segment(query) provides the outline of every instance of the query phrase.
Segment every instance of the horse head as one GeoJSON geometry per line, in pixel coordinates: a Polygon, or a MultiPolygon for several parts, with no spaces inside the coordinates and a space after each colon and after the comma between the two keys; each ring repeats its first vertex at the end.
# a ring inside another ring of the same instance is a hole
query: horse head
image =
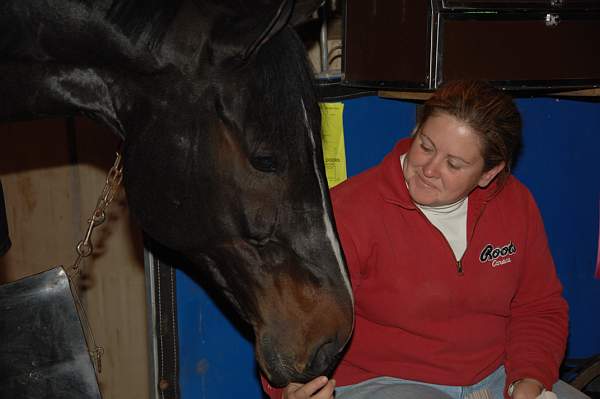
{"type": "Polygon", "coordinates": [[[180,253],[211,276],[213,282],[255,332],[256,355],[261,368],[274,385],[284,385],[291,381],[306,381],[331,369],[351,334],[353,324],[352,295],[332,217],[320,145],[320,115],[304,48],[290,25],[304,19],[318,4],[308,1],[183,0],[179,2],[126,0],[106,0],[93,6],[81,0],[47,2],[54,10],[37,9],[38,13],[22,13],[23,0],[14,0],[12,10],[5,5],[2,12],[24,20],[26,14],[44,15],[46,30],[49,22],[62,23],[62,28],[35,33],[42,36],[0,47],[4,66],[0,67],[0,85],[11,97],[3,118],[28,115],[82,113],[101,121],[124,137],[125,188],[132,213],[149,236],[180,253]],[[35,90],[36,98],[32,102],[26,89],[35,90]],[[66,14],[52,21],[58,10],[66,14]]]}

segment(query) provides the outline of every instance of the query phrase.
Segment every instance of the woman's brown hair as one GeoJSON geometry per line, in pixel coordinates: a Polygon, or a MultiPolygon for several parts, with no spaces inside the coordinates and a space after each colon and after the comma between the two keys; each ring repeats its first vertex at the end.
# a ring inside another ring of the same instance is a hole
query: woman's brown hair
{"type": "Polygon", "coordinates": [[[498,183],[502,185],[511,173],[511,168],[520,150],[522,122],[520,114],[511,97],[485,81],[471,80],[455,80],[442,85],[424,104],[419,115],[416,129],[418,132],[428,118],[442,113],[453,116],[474,130],[481,140],[484,163],[484,172],[505,161],[505,166],[498,176],[498,183]]]}

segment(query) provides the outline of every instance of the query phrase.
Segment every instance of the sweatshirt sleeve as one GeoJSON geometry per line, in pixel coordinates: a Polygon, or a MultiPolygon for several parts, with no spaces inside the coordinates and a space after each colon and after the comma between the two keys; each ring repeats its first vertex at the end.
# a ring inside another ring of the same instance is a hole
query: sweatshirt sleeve
{"type": "Polygon", "coordinates": [[[531,195],[528,192],[527,209],[527,240],[523,268],[520,272],[518,288],[511,304],[511,314],[509,323],[506,366],[507,377],[506,386],[516,380],[527,377],[537,379],[549,390],[557,380],[559,367],[564,355],[568,329],[568,306],[562,295],[562,289],[548,245],[540,213],[531,195]]]}
{"type": "Polygon", "coordinates": [[[360,286],[361,274],[361,269],[358,251],[350,233],[344,225],[338,225],[337,229],[344,255],[353,288],[355,291],[360,286]]]}
{"type": "Polygon", "coordinates": [[[361,278],[364,272],[359,256],[359,252],[351,231],[357,230],[354,226],[357,218],[353,208],[355,201],[345,201],[339,198],[335,187],[331,193],[332,202],[335,221],[337,231],[352,285],[355,294],[360,285],[361,278]]]}

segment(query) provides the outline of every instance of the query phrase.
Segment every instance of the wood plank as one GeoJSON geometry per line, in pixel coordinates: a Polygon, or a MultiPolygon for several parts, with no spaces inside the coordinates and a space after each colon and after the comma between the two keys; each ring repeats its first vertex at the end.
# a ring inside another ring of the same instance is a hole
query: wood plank
{"type": "MultiPolygon", "coordinates": [[[[424,92],[422,91],[418,92],[404,91],[382,90],[378,92],[378,96],[384,98],[417,101],[425,101],[432,96],[432,92],[424,92]]],[[[600,88],[589,88],[591,89],[577,90],[570,90],[551,92],[538,92],[536,96],[553,97],[577,97],[581,98],[588,97],[596,97],[600,96],[600,88]]],[[[515,97],[519,97],[519,92],[511,92],[515,97]]],[[[530,97],[534,94],[529,92],[527,96],[530,97]]]]}
{"type": "Polygon", "coordinates": [[[0,125],[0,134],[2,138],[0,149],[0,177],[3,182],[12,247],[6,255],[0,259],[0,282],[12,281],[53,267],[71,262],[73,258],[73,242],[75,238],[76,226],[72,213],[72,204],[78,193],[72,190],[73,171],[69,164],[68,146],[64,120],[48,120],[6,125],[0,125]]]}
{"type": "Polygon", "coordinates": [[[431,97],[432,92],[418,92],[400,91],[396,91],[382,90],[378,92],[378,96],[384,98],[396,99],[405,100],[409,100],[424,101],[431,97]]]}
{"type": "Polygon", "coordinates": [[[548,95],[550,96],[557,96],[580,97],[595,97],[600,96],[600,88],[591,88],[589,89],[579,90],[563,91],[553,92],[548,95]]]}

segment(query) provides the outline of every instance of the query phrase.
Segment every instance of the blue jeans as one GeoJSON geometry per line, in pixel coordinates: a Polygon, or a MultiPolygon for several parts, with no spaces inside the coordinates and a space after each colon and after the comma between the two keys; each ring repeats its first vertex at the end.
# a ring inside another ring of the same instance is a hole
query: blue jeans
{"type": "MultiPolygon", "coordinates": [[[[353,385],[336,387],[336,399],[464,399],[474,392],[486,389],[494,399],[502,399],[506,376],[504,366],[501,367],[478,383],[468,386],[454,386],[431,384],[389,377],[379,377],[353,385]]],[[[560,380],[553,387],[553,391],[559,399],[589,399],[589,397],[560,380]]]]}

